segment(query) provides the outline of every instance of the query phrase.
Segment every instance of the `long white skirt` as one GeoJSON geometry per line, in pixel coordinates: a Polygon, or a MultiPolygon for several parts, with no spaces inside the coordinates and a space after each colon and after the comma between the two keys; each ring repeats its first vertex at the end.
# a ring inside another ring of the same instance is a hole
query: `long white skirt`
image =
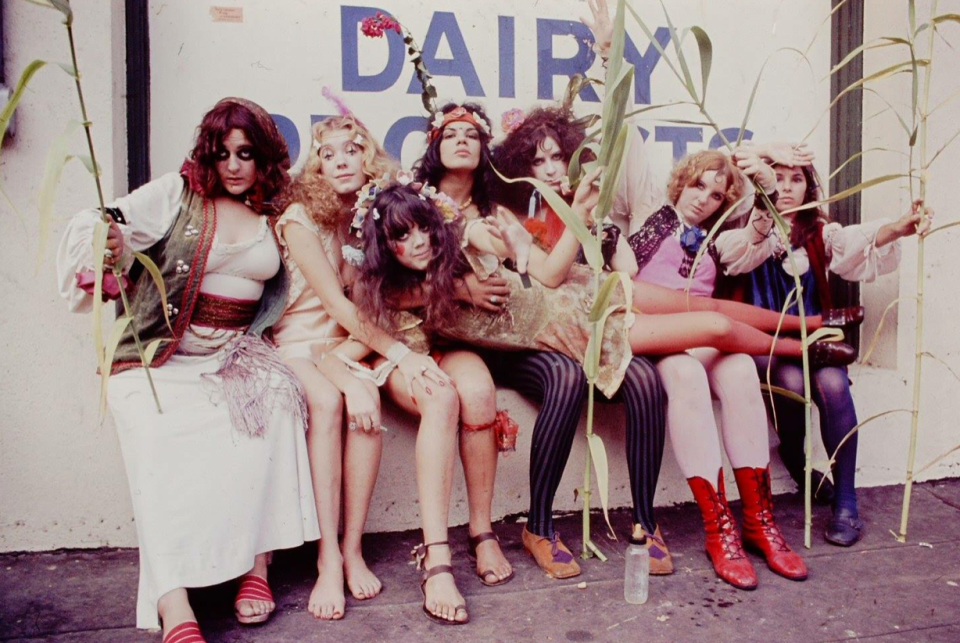
{"type": "Polygon", "coordinates": [[[143,369],[133,369],[111,377],[107,398],[117,426],[131,494],[140,550],[140,576],[137,609],[137,628],[158,628],[157,600],[175,588],[211,586],[237,577],[251,570],[256,554],[297,546],[320,537],[304,431],[295,421],[291,411],[276,409],[262,437],[243,436],[233,429],[226,404],[211,399],[209,383],[201,386],[201,375],[215,372],[219,368],[218,353],[205,356],[174,355],[165,365],[150,370],[164,411],[158,415],[143,369]]]}

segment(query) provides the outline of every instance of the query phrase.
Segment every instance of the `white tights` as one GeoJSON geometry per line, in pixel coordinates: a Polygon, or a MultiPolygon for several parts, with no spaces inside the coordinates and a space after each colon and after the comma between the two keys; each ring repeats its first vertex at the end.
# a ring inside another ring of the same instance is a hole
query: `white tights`
{"type": "Polygon", "coordinates": [[[767,419],[755,363],[752,357],[742,354],[725,354],[711,348],[700,348],[663,358],[656,364],[668,397],[667,428],[677,462],[686,478],[697,476],[713,482],[722,463],[719,438],[712,403],[713,396],[720,400],[723,443],[733,468],[750,467],[766,467],[769,461],[769,448],[767,419]]]}

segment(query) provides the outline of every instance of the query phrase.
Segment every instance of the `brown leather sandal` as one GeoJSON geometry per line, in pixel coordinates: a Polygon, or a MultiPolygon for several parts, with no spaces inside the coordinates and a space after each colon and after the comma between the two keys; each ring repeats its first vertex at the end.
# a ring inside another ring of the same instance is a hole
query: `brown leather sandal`
{"type": "MultiPolygon", "coordinates": [[[[505,584],[514,578],[515,572],[512,568],[509,575],[501,579],[492,568],[484,571],[477,571],[476,574],[482,584],[489,587],[499,586],[505,584]],[[492,582],[486,579],[493,576],[492,582]]],[[[492,531],[469,537],[468,555],[476,562],[477,556],[476,549],[482,543],[489,540],[496,540],[499,544],[499,537],[492,531]]]]}
{"type": "Polygon", "coordinates": [[[448,564],[437,565],[429,569],[424,569],[424,560],[430,547],[443,545],[450,547],[449,541],[441,541],[439,542],[418,544],[411,553],[416,563],[417,570],[422,572],[420,589],[424,599],[422,609],[428,619],[442,625],[464,625],[470,622],[469,614],[465,603],[454,606],[454,620],[448,620],[433,612],[427,608],[425,586],[429,579],[441,574],[449,574],[453,577],[453,567],[448,564]],[[456,620],[456,616],[462,612],[467,616],[464,620],[456,620]]]}

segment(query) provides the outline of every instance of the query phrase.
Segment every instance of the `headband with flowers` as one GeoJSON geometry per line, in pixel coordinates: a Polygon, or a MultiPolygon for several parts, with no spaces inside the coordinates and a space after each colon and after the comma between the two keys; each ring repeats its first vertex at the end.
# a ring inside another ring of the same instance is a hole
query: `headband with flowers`
{"type": "Polygon", "coordinates": [[[436,113],[431,123],[431,129],[428,135],[428,140],[431,142],[436,139],[447,125],[456,122],[465,122],[471,124],[480,131],[484,132],[487,136],[491,135],[490,127],[485,120],[463,106],[459,106],[447,113],[439,112],[436,113]]]}
{"type": "Polygon", "coordinates": [[[369,213],[376,222],[380,219],[380,215],[376,208],[371,208],[376,196],[384,189],[394,183],[411,187],[418,195],[421,200],[432,200],[442,215],[446,223],[451,223],[457,221],[461,215],[460,211],[455,201],[447,195],[426,184],[414,181],[413,175],[409,172],[401,170],[397,172],[395,180],[388,174],[364,185],[359,192],[357,201],[354,207],[354,216],[351,226],[357,237],[361,237],[362,228],[365,218],[369,213]]]}

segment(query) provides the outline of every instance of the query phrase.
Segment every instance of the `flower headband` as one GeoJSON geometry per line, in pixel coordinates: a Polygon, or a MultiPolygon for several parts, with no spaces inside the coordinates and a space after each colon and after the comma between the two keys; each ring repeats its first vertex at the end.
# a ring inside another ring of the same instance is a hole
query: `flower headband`
{"type": "Polygon", "coordinates": [[[447,113],[439,112],[436,113],[431,123],[431,129],[428,134],[428,140],[431,142],[435,140],[446,126],[455,122],[465,122],[471,124],[479,130],[484,132],[487,136],[491,135],[490,127],[484,119],[462,106],[459,106],[447,113]]]}
{"type": "Polygon", "coordinates": [[[461,213],[456,203],[447,195],[424,183],[415,182],[412,174],[405,171],[397,171],[396,180],[392,180],[389,174],[368,183],[361,188],[354,209],[354,216],[351,226],[357,237],[362,237],[362,227],[367,215],[371,215],[376,222],[380,219],[380,215],[376,208],[371,208],[376,196],[384,189],[394,183],[405,186],[409,185],[418,195],[421,200],[432,200],[447,224],[459,219],[461,213]]]}

